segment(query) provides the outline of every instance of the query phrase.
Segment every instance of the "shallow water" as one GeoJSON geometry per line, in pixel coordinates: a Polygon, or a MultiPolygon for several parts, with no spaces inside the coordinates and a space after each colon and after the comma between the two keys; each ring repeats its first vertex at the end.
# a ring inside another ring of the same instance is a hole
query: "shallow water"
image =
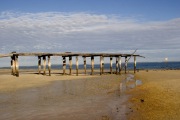
{"type": "MultiPolygon", "coordinates": [[[[43,87],[39,87],[16,91],[9,93],[0,93],[0,119],[7,120],[5,119],[12,120],[22,120],[26,119],[31,120],[47,120],[51,119],[55,120],[57,119],[76,120],[95,119],[99,120],[104,119],[104,120],[113,119],[113,120],[126,119],[127,106],[123,103],[129,98],[124,92],[129,89],[134,85],[141,84],[141,82],[133,80],[133,76],[129,74],[125,80],[118,84],[111,86],[111,87],[105,84],[104,85],[101,83],[106,81],[102,80],[66,80],[53,82],[49,85],[43,87]],[[131,84],[128,83],[131,82],[131,84]]],[[[110,84],[112,80],[108,80],[110,84]]]]}

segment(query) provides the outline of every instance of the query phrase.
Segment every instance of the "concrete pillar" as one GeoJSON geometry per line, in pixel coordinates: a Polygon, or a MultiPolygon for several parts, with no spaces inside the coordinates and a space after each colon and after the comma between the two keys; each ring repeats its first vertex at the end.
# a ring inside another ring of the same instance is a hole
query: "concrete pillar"
{"type": "Polygon", "coordinates": [[[91,75],[95,74],[94,73],[94,56],[91,56],[91,75]]]}
{"type": "Polygon", "coordinates": [[[136,73],[136,56],[134,56],[134,73],[136,73]]]}
{"type": "Polygon", "coordinates": [[[118,57],[119,70],[119,74],[121,74],[122,69],[121,60],[121,56],[118,57]]]}
{"type": "Polygon", "coordinates": [[[66,66],[66,57],[63,56],[63,73],[65,76],[66,66]]]}
{"type": "Polygon", "coordinates": [[[43,75],[46,75],[46,56],[43,56],[43,75]]]}
{"type": "Polygon", "coordinates": [[[118,74],[118,61],[119,57],[116,57],[116,74],[118,74]]]}
{"type": "Polygon", "coordinates": [[[69,56],[69,73],[71,76],[72,72],[72,56],[69,56]]]}
{"type": "Polygon", "coordinates": [[[51,67],[50,56],[48,56],[48,66],[49,76],[51,76],[51,67]]]}
{"type": "Polygon", "coordinates": [[[112,62],[113,58],[111,56],[110,58],[110,74],[112,74],[112,65],[113,63],[112,62]]]}
{"type": "Polygon", "coordinates": [[[84,69],[86,75],[86,57],[83,57],[84,61],[84,69]]]}
{"type": "Polygon", "coordinates": [[[128,63],[127,59],[127,55],[125,58],[125,75],[127,72],[127,61],[128,63]]]}
{"type": "Polygon", "coordinates": [[[38,74],[41,74],[41,56],[38,56],[38,74]]]}
{"type": "Polygon", "coordinates": [[[76,76],[78,76],[78,64],[79,66],[78,60],[78,56],[76,56],[76,76]]]}
{"type": "Polygon", "coordinates": [[[19,67],[18,56],[15,56],[15,68],[16,76],[19,77],[19,67]]]}

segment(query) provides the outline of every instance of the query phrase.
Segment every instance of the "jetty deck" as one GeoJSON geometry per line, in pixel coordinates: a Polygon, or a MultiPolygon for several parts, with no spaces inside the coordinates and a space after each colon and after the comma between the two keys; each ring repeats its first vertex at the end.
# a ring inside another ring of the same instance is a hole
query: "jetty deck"
{"type": "Polygon", "coordinates": [[[38,73],[41,74],[41,72],[42,70],[43,72],[43,75],[46,75],[46,66],[48,63],[48,73],[50,77],[51,75],[51,57],[60,56],[62,57],[62,64],[63,74],[66,74],[66,59],[68,56],[69,60],[69,73],[71,76],[72,72],[72,57],[76,57],[76,75],[80,74],[78,72],[79,61],[78,63],[79,56],[83,58],[84,66],[84,72],[86,75],[86,58],[89,57],[90,57],[91,61],[91,75],[95,74],[94,73],[94,57],[99,57],[100,59],[100,74],[101,76],[104,72],[104,57],[109,57],[110,59],[110,73],[112,74],[113,71],[112,70],[113,58],[115,58],[116,62],[116,74],[121,74],[122,68],[121,62],[122,64],[121,58],[124,57],[125,59],[125,64],[124,69],[126,74],[127,69],[127,65],[130,58],[133,57],[134,57],[134,74],[136,71],[136,57],[144,57],[137,54],[130,54],[112,53],[79,53],[71,52],[53,53],[41,53],[43,52],[36,53],[38,52],[30,53],[21,53],[11,52],[13,53],[5,54],[0,54],[0,58],[6,57],[10,57],[11,59],[11,74],[15,76],[19,77],[19,66],[18,57],[29,56],[36,56],[38,61],[38,73]],[[43,71],[41,68],[41,66],[43,66],[43,71]],[[46,61],[47,58],[47,63],[46,61]],[[43,63],[42,61],[43,59],[43,63]]]}

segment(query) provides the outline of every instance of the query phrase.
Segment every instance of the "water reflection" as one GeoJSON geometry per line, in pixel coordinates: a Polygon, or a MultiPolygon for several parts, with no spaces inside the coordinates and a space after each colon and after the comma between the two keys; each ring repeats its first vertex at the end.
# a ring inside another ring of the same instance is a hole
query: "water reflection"
{"type": "Polygon", "coordinates": [[[38,87],[29,89],[16,91],[9,93],[0,93],[0,119],[15,119],[19,120],[30,119],[42,120],[57,119],[73,120],[105,119],[125,119],[126,115],[126,105],[122,103],[128,99],[124,92],[126,90],[133,87],[131,83],[135,83],[135,86],[142,83],[138,80],[134,81],[132,75],[128,75],[127,78],[120,83],[120,85],[118,81],[109,79],[105,80],[101,79],[95,80],[69,80],[57,81],[47,86],[42,87],[38,87]]]}
{"type": "Polygon", "coordinates": [[[122,82],[120,84],[120,89],[121,93],[124,93],[126,90],[135,88],[136,86],[141,85],[142,85],[142,81],[140,80],[138,80],[134,79],[134,75],[130,74],[128,74],[126,78],[127,79],[122,80],[122,82]]]}

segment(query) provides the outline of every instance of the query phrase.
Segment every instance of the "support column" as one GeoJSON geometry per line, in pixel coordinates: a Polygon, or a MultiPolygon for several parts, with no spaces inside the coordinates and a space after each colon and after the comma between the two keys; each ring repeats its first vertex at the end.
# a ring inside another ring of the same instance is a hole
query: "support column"
{"type": "Polygon", "coordinates": [[[43,75],[46,75],[46,56],[43,56],[43,75]]]}
{"type": "Polygon", "coordinates": [[[94,56],[91,56],[91,75],[95,74],[94,73],[94,56]]]}
{"type": "Polygon", "coordinates": [[[51,67],[50,56],[48,56],[48,66],[49,76],[51,76],[51,67]]]}
{"type": "Polygon", "coordinates": [[[13,66],[13,56],[11,56],[11,63],[10,61],[11,65],[11,75],[14,75],[13,66]]]}
{"type": "Polygon", "coordinates": [[[78,56],[76,56],[76,76],[78,76],[78,56]]]}
{"type": "Polygon", "coordinates": [[[13,54],[12,59],[12,72],[14,77],[16,74],[16,70],[15,66],[16,68],[15,56],[13,54]]]}
{"type": "Polygon", "coordinates": [[[100,75],[102,75],[102,58],[104,57],[100,56],[100,75]]]}
{"type": "Polygon", "coordinates": [[[69,73],[71,76],[72,72],[72,56],[69,56],[69,73]]]}
{"type": "Polygon", "coordinates": [[[119,74],[121,74],[122,69],[121,62],[121,56],[118,57],[119,70],[119,74]]]}
{"type": "Polygon", "coordinates": [[[116,57],[116,74],[118,74],[118,61],[119,57],[116,57]]]}
{"type": "Polygon", "coordinates": [[[110,57],[110,74],[112,74],[112,59],[114,58],[110,57]]]}
{"type": "Polygon", "coordinates": [[[84,69],[86,75],[86,57],[83,57],[84,61],[84,69]]]}
{"type": "Polygon", "coordinates": [[[102,74],[104,74],[104,57],[102,57],[102,74]]]}
{"type": "Polygon", "coordinates": [[[66,57],[63,56],[63,75],[65,75],[66,65],[66,57]]]}
{"type": "Polygon", "coordinates": [[[15,69],[16,77],[19,77],[19,67],[18,56],[15,56],[15,69]]]}
{"type": "Polygon", "coordinates": [[[136,73],[136,56],[134,56],[134,73],[136,73]]]}
{"type": "Polygon", "coordinates": [[[38,74],[41,74],[41,56],[38,56],[38,74]]]}
{"type": "Polygon", "coordinates": [[[125,58],[125,75],[127,72],[127,61],[128,63],[127,59],[127,55],[125,58]]]}

